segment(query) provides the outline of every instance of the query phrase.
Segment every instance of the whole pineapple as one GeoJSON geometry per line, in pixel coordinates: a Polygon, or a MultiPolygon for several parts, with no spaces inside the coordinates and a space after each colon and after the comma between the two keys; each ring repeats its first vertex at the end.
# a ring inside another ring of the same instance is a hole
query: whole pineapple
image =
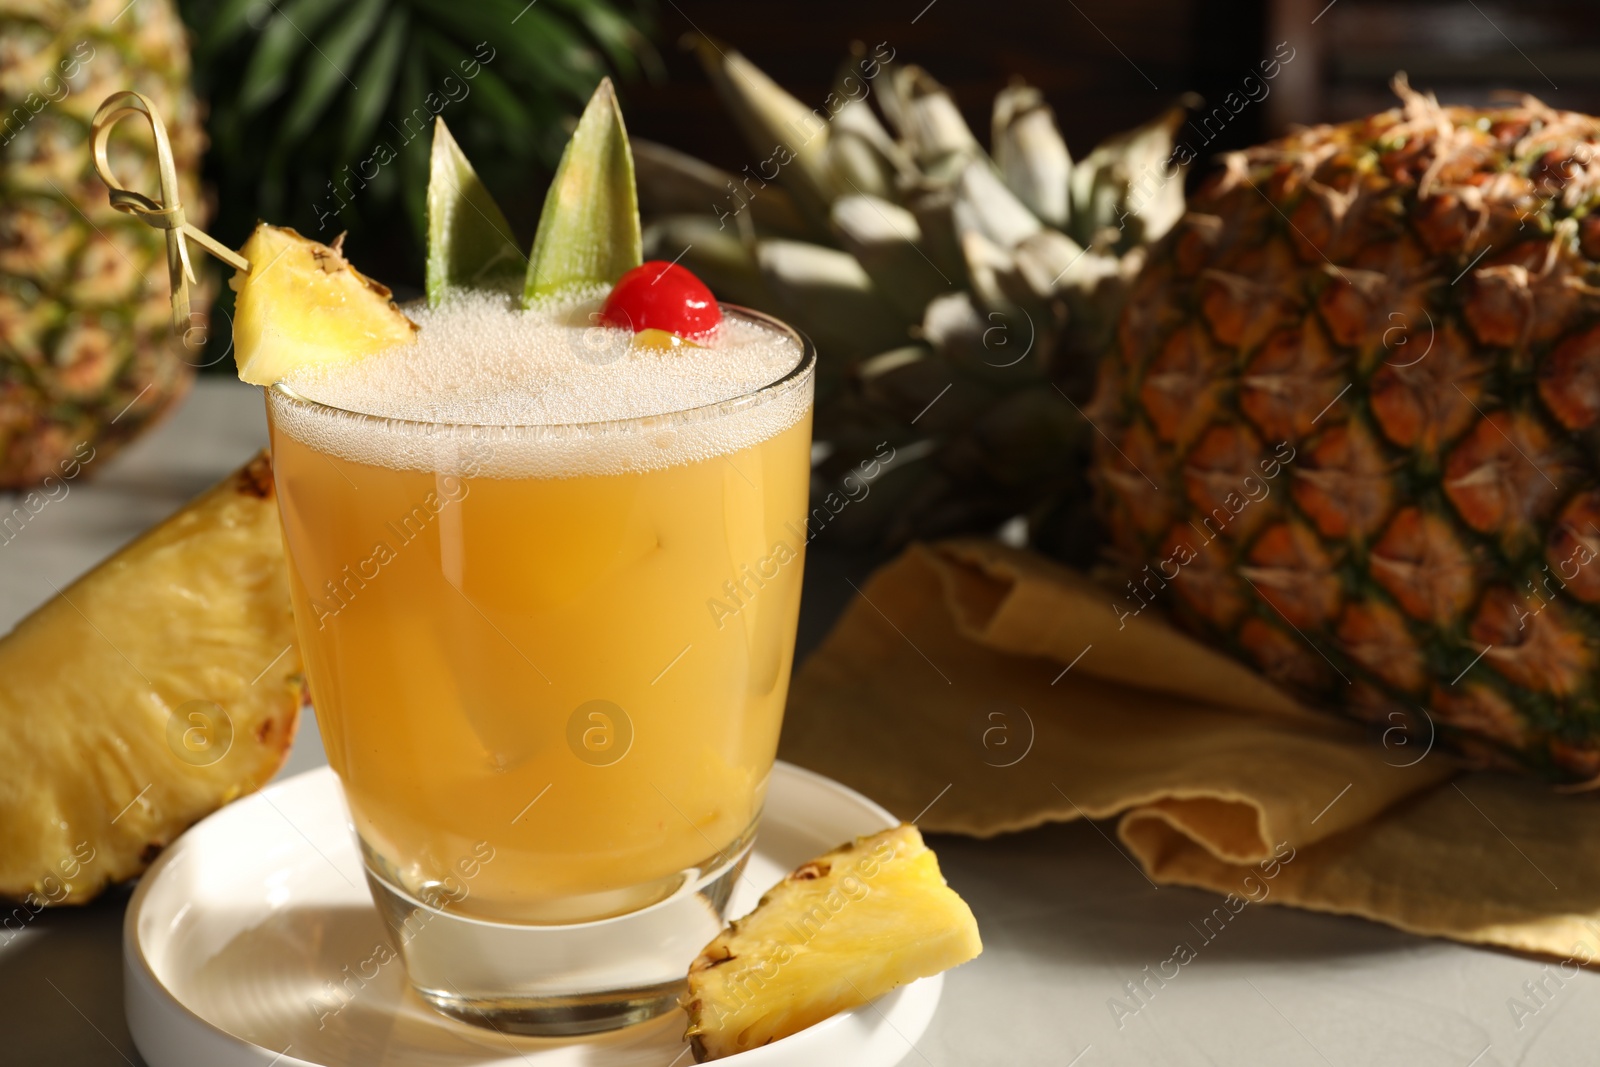
{"type": "MultiPolygon", "coordinates": [[[[134,88],[150,97],[167,123],[190,222],[205,223],[195,175],[204,143],[197,105],[187,88],[189,63],[185,31],[168,0],[0,0],[0,248],[0,489],[17,488],[76,471],[86,442],[98,462],[160,415],[186,388],[201,357],[172,340],[163,234],[112,208],[90,162],[89,123],[97,107],[113,89],[134,88]]],[[[111,138],[114,173],[128,186],[154,196],[157,189],[155,159],[148,131],[128,122],[111,138]]]]}
{"type": "Polygon", "coordinates": [[[1567,780],[1600,776],[1600,325],[1600,119],[1552,109],[1532,98],[1495,111],[1448,107],[1412,90],[1397,77],[1403,107],[1356,122],[1312,128],[1226,159],[1137,279],[1088,415],[1099,430],[1093,479],[1115,550],[1130,579],[1113,608],[1121,616],[1154,605],[1310,700],[1389,724],[1437,731],[1486,763],[1518,763],[1567,780]]]}

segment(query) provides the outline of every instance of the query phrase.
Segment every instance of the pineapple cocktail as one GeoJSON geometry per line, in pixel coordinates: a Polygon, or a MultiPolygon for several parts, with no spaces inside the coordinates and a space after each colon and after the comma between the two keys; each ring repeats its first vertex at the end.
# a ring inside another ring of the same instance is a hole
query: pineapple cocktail
{"type": "Polygon", "coordinates": [[[324,744],[376,869],[415,895],[431,884],[460,897],[452,910],[484,919],[557,922],[593,919],[646,905],[678,888],[679,875],[742,841],[756,818],[777,742],[799,603],[810,432],[808,382],[799,376],[749,397],[798,368],[801,345],[753,319],[729,318],[714,347],[642,350],[582,326],[589,301],[548,313],[524,312],[485,295],[417,314],[419,343],[337,373],[292,376],[269,394],[273,447],[297,618],[324,744]],[[467,882],[455,865],[486,840],[495,855],[467,882]],[[597,340],[622,351],[593,362],[597,340]]]}
{"type": "Polygon", "coordinates": [[[434,1007],[464,1020],[530,1034],[571,1034],[620,1026],[672,1008],[694,955],[714,935],[753,838],[776,748],[792,658],[804,548],[814,353],[792,330],[760,315],[722,307],[688,270],[642,259],[631,159],[609,84],[586,109],[548,195],[531,256],[510,244],[508,226],[441,123],[434,132],[428,300],[402,310],[331,247],[263,223],[242,250],[234,333],[241,378],[265,386],[296,626],[325,749],[342,782],[375,900],[415,989],[434,1007]]]}

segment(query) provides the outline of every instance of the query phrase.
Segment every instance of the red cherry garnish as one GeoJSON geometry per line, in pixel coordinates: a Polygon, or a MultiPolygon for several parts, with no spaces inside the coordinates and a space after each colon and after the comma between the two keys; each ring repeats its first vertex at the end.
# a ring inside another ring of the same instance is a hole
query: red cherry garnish
{"type": "Polygon", "coordinates": [[[703,338],[715,330],[722,321],[722,314],[713,294],[693,273],[679,265],[663,261],[648,261],[622,275],[607,298],[600,313],[600,321],[639,332],[648,329],[658,329],[686,338],[703,338]]]}

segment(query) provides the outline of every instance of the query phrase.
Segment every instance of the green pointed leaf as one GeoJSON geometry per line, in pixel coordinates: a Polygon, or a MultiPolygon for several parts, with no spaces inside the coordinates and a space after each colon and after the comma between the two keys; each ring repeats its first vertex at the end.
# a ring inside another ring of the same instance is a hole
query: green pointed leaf
{"type": "Polygon", "coordinates": [[[410,0],[418,12],[441,29],[444,36],[464,42],[486,42],[504,58],[496,60],[496,65],[517,65],[535,71],[553,87],[576,96],[589,91],[605,68],[598,52],[591,48],[579,29],[541,5],[518,0],[410,0]]]}
{"type": "Polygon", "coordinates": [[[338,92],[348,84],[356,94],[358,90],[347,73],[387,12],[387,0],[356,0],[348,9],[345,15],[322,36],[316,46],[317,55],[306,64],[296,93],[282,119],[279,138],[284,144],[296,144],[314,127],[338,92]]]}
{"type": "MultiPolygon", "coordinates": [[[[719,228],[729,233],[738,233],[748,207],[748,216],[765,235],[800,237],[806,234],[806,222],[788,191],[780,186],[770,186],[741,204],[735,199],[730,202],[729,187],[735,180],[734,175],[679,151],[657,143],[635,137],[631,141],[642,214],[651,219],[678,214],[702,213],[711,204],[719,228]]],[[[676,249],[663,258],[672,259],[676,249]]]]}
{"type": "Polygon", "coordinates": [[[251,115],[280,95],[289,83],[290,69],[300,56],[324,21],[338,10],[341,0],[293,0],[276,11],[263,30],[246,68],[239,88],[238,105],[242,114],[251,115]]]}
{"type": "Polygon", "coordinates": [[[891,75],[890,95],[896,97],[896,104],[885,108],[912,157],[931,176],[938,180],[945,180],[959,173],[970,160],[983,156],[982,148],[966,123],[949,91],[920,66],[896,68],[891,75]]]}
{"type": "Polygon", "coordinates": [[[403,7],[386,21],[357,75],[357,84],[368,90],[350,94],[344,134],[344,155],[352,159],[373,150],[372,139],[384,111],[393,100],[409,26],[409,14],[403,7]]]}
{"type": "Polygon", "coordinates": [[[832,222],[840,243],[862,266],[878,291],[910,323],[919,322],[928,301],[952,288],[952,281],[937,268],[921,248],[923,236],[915,216],[905,208],[878,197],[852,194],[835,201],[832,211],[832,222]]]}
{"type": "Polygon", "coordinates": [[[642,239],[632,154],[611,79],[603,79],[584,111],[561,160],[545,200],[527,271],[524,292],[524,304],[569,287],[614,283],[623,273],[642,263],[642,239]]]}
{"type": "Polygon", "coordinates": [[[907,344],[909,337],[905,320],[878,292],[862,265],[847,252],[802,241],[767,239],[756,242],[756,261],[784,319],[806,332],[821,350],[841,361],[848,361],[907,344]]]}
{"type": "Polygon", "coordinates": [[[1174,135],[1186,117],[1190,99],[1185,98],[1156,118],[1136,128],[1109,137],[1072,168],[1070,180],[1072,236],[1087,246],[1103,235],[1111,235],[1119,252],[1160,239],[1177,221],[1185,210],[1182,167],[1173,160],[1174,135]]]}
{"type": "Polygon", "coordinates": [[[992,126],[993,157],[1008,187],[1043,221],[1059,229],[1066,228],[1069,216],[1069,177],[1073,166],[1070,154],[1057,126],[1054,114],[1038,89],[1020,82],[1015,82],[999,92],[994,102],[992,126]]]}
{"type": "MultiPolygon", "coordinates": [[[[826,107],[809,108],[787,92],[739,52],[721,46],[705,37],[695,38],[696,56],[746,139],[756,161],[745,169],[740,179],[747,191],[759,196],[759,188],[774,177],[785,185],[812,224],[818,238],[826,238],[830,205],[838,194],[827,156],[832,114],[826,107]]],[[[745,198],[741,195],[732,207],[745,198]]]]}
{"type": "Polygon", "coordinates": [[[655,218],[645,231],[645,254],[649,259],[674,260],[702,281],[722,300],[758,309],[771,309],[777,307],[775,297],[768,289],[755,258],[753,247],[742,238],[737,227],[720,225],[715,219],[701,214],[672,214],[655,218]]]}
{"type": "Polygon", "coordinates": [[[194,55],[196,59],[211,59],[228,46],[245,36],[251,29],[250,19],[253,12],[259,9],[259,0],[223,0],[210,18],[202,22],[192,18],[193,13],[187,10],[184,13],[197,37],[194,55]]]}
{"type": "Polygon", "coordinates": [[[659,53],[647,35],[617,8],[590,0],[554,0],[555,7],[586,29],[613,68],[626,80],[641,74],[653,80],[658,80],[666,75],[659,53]]]}
{"type": "Polygon", "coordinates": [[[429,306],[437,306],[448,288],[513,284],[523,273],[524,257],[513,238],[510,225],[440,117],[435,120],[427,198],[428,240],[426,283],[429,306]]]}

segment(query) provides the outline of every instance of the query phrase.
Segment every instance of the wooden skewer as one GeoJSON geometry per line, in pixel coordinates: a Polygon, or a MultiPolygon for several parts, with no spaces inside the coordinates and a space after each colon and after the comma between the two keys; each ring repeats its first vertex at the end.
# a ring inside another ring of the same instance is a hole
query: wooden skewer
{"type": "Polygon", "coordinates": [[[197,284],[186,238],[225,263],[247,273],[252,269],[248,260],[187,221],[183,206],[170,141],[163,121],[148,98],[129,89],[110,94],[97,111],[91,123],[94,168],[108,188],[112,208],[136,216],[149,225],[165,231],[174,327],[181,338],[191,328],[190,285],[197,284]],[[159,200],[122,186],[111,170],[107,151],[109,134],[119,121],[129,115],[142,115],[150,124],[155,144],[159,179],[159,200]]]}

